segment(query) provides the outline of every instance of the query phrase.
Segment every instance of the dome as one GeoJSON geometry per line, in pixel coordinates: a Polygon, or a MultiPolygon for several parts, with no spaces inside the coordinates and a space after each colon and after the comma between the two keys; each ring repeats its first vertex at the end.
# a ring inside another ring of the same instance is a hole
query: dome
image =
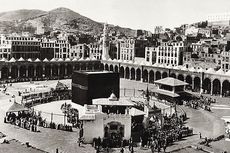
{"type": "Polygon", "coordinates": [[[91,59],[88,57],[85,59],[88,61],[91,59]]]}
{"type": "Polygon", "coordinates": [[[83,61],[84,59],[82,56],[79,60],[79,61],[83,61]]]}
{"type": "Polygon", "coordinates": [[[224,74],[230,76],[230,70],[229,70],[224,74]]]}
{"type": "Polygon", "coordinates": [[[18,61],[23,62],[21,61],[25,61],[21,56],[18,61]]]}
{"type": "Polygon", "coordinates": [[[77,61],[77,60],[76,56],[72,61],[77,61]]]}
{"type": "Polygon", "coordinates": [[[64,61],[61,57],[60,59],[59,57],[58,62],[63,62],[64,61]]]}
{"type": "Polygon", "coordinates": [[[57,59],[53,58],[49,61],[54,62],[56,62],[56,60],[57,59]]]}
{"type": "Polygon", "coordinates": [[[117,101],[118,99],[114,93],[111,93],[110,97],[108,99],[111,101],[117,101]]]}
{"type": "Polygon", "coordinates": [[[70,58],[66,58],[65,60],[66,62],[70,62],[71,61],[70,58]]]}
{"type": "Polygon", "coordinates": [[[111,57],[110,59],[109,57],[108,61],[112,61],[111,57]]]}
{"type": "Polygon", "coordinates": [[[42,61],[44,62],[48,62],[50,61],[46,58],[42,61]]]}
{"type": "Polygon", "coordinates": [[[200,68],[196,71],[201,73],[204,72],[206,71],[202,68],[200,68]]]}
{"type": "Polygon", "coordinates": [[[15,58],[13,57],[8,61],[11,62],[16,62],[15,58]]]}
{"type": "Polygon", "coordinates": [[[226,73],[221,69],[220,68],[217,72],[216,70],[216,74],[224,75],[226,73]]]}
{"type": "Polygon", "coordinates": [[[181,69],[181,70],[185,71],[189,70],[187,68],[183,66],[181,69]]]}
{"type": "Polygon", "coordinates": [[[190,72],[195,72],[197,70],[193,67],[192,67],[188,69],[190,72]]]}
{"type": "Polygon", "coordinates": [[[118,60],[114,58],[113,61],[117,61],[118,60]]]}
{"type": "Polygon", "coordinates": [[[210,68],[205,72],[207,73],[214,74],[215,72],[216,71],[212,68],[210,68]]]}
{"type": "Polygon", "coordinates": [[[3,57],[0,61],[5,62],[9,61],[7,59],[3,57]]]}
{"type": "Polygon", "coordinates": [[[32,59],[30,58],[26,60],[29,62],[32,62],[32,59]]]}
{"type": "Polygon", "coordinates": [[[41,62],[40,59],[37,58],[35,61],[36,62],[41,62]]]}
{"type": "Polygon", "coordinates": [[[122,62],[121,58],[120,60],[119,58],[118,62],[122,62]]]}

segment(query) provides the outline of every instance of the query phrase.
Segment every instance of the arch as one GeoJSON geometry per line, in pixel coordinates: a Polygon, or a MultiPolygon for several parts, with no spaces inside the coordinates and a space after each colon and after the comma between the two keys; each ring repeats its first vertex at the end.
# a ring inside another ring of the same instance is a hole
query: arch
{"type": "Polygon", "coordinates": [[[94,66],[94,70],[100,70],[100,64],[98,62],[93,65],[94,66]]]}
{"type": "Polygon", "coordinates": [[[27,66],[23,65],[21,67],[20,65],[19,71],[19,75],[21,78],[25,78],[26,76],[26,67],[27,66]]]}
{"type": "Polygon", "coordinates": [[[130,78],[130,72],[129,67],[126,67],[125,70],[125,78],[128,79],[130,78]]]}
{"type": "Polygon", "coordinates": [[[181,74],[179,74],[178,77],[179,80],[184,81],[184,76],[181,74]]]}
{"type": "Polygon", "coordinates": [[[110,65],[110,66],[109,70],[111,71],[115,71],[113,69],[113,65],[110,65]]]}
{"type": "Polygon", "coordinates": [[[119,66],[115,65],[115,72],[118,73],[119,71],[118,72],[118,67],[119,66]]]}
{"type": "Polygon", "coordinates": [[[205,78],[202,85],[203,88],[205,93],[210,94],[211,90],[211,80],[209,78],[205,78]]]}
{"type": "Polygon", "coordinates": [[[64,64],[61,64],[59,67],[59,73],[60,71],[59,75],[60,77],[64,77],[65,75],[65,68],[66,68],[64,64]]]}
{"type": "Polygon", "coordinates": [[[120,78],[124,78],[124,67],[122,65],[120,68],[120,72],[119,70],[120,74],[120,78]]]}
{"type": "Polygon", "coordinates": [[[56,64],[52,66],[52,76],[58,76],[58,64],[57,66],[56,64]]]}
{"type": "Polygon", "coordinates": [[[92,66],[93,68],[92,63],[88,63],[87,66],[88,67],[87,70],[92,70],[92,66]]]}
{"type": "Polygon", "coordinates": [[[100,65],[100,70],[103,70],[101,71],[106,70],[104,68],[104,64],[102,62],[100,65]]]}
{"type": "Polygon", "coordinates": [[[4,79],[8,79],[9,73],[9,69],[7,67],[3,67],[1,70],[1,78],[4,79]]]}
{"type": "Polygon", "coordinates": [[[86,70],[86,63],[81,63],[80,66],[81,70],[86,70]]]}
{"type": "Polygon", "coordinates": [[[18,67],[15,65],[13,65],[11,69],[11,74],[10,74],[13,79],[18,78],[18,67]]]}
{"type": "Polygon", "coordinates": [[[108,64],[105,64],[105,70],[108,71],[109,71],[109,68],[108,64]]]}
{"type": "Polygon", "coordinates": [[[51,75],[51,65],[45,65],[45,75],[46,77],[50,77],[51,75]]]}
{"type": "Polygon", "coordinates": [[[79,71],[80,69],[80,65],[77,63],[75,66],[75,70],[79,71]]]}
{"type": "Polygon", "coordinates": [[[150,83],[154,83],[154,73],[152,69],[149,73],[149,81],[150,83]]]}
{"type": "Polygon", "coordinates": [[[36,68],[36,76],[41,78],[43,73],[43,69],[41,65],[37,65],[36,68]]]}
{"type": "Polygon", "coordinates": [[[220,95],[221,85],[220,80],[216,79],[214,79],[213,82],[213,94],[218,95],[220,95]]]}
{"type": "Polygon", "coordinates": [[[200,90],[201,79],[199,77],[195,77],[194,80],[194,89],[192,89],[196,92],[199,92],[200,90]]]}
{"type": "Polygon", "coordinates": [[[222,94],[224,97],[229,96],[230,96],[230,82],[228,80],[224,80],[222,84],[222,94]]]}
{"type": "Polygon", "coordinates": [[[141,70],[138,68],[136,71],[136,80],[139,81],[141,80],[141,70]]]}
{"type": "Polygon", "coordinates": [[[161,74],[158,70],[156,73],[156,80],[162,79],[161,78],[161,74]]]}
{"type": "Polygon", "coordinates": [[[162,74],[162,78],[164,78],[168,77],[168,73],[167,72],[163,72],[162,74]]]}
{"type": "Polygon", "coordinates": [[[143,82],[148,82],[148,71],[145,69],[143,72],[143,82]]]}
{"type": "Polygon", "coordinates": [[[67,64],[67,76],[71,76],[73,72],[73,66],[71,64],[67,64]]]}
{"type": "Polygon", "coordinates": [[[28,77],[30,78],[34,77],[34,66],[33,65],[29,65],[28,68],[28,77]]]}
{"type": "Polygon", "coordinates": [[[192,89],[191,84],[192,86],[192,77],[189,75],[187,75],[185,79],[185,80],[189,85],[186,86],[187,89],[191,90],[192,89]]]}
{"type": "Polygon", "coordinates": [[[176,74],[174,73],[172,73],[171,72],[170,77],[176,78],[176,74]]]}
{"type": "Polygon", "coordinates": [[[133,68],[131,68],[131,80],[135,80],[135,69],[133,68]]]}

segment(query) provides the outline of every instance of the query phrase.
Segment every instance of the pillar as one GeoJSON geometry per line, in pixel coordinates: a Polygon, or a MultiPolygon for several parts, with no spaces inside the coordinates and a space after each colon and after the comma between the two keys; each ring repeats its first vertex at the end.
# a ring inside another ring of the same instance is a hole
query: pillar
{"type": "Polygon", "coordinates": [[[60,73],[60,65],[58,65],[58,74],[57,74],[59,77],[60,73]]]}
{"type": "Polygon", "coordinates": [[[67,74],[67,66],[65,64],[64,76],[68,75],[67,74]]]}
{"type": "Polygon", "coordinates": [[[196,89],[195,88],[194,78],[192,76],[192,90],[196,89]]]}
{"type": "Polygon", "coordinates": [[[213,95],[213,81],[211,79],[211,89],[210,94],[213,95]]]}
{"type": "Polygon", "coordinates": [[[222,91],[223,93],[222,88],[222,83],[224,82],[220,82],[220,97],[222,97],[222,91]]]}
{"type": "Polygon", "coordinates": [[[204,93],[203,92],[203,82],[201,78],[200,83],[200,94],[204,93]]]}
{"type": "Polygon", "coordinates": [[[2,75],[1,74],[1,69],[0,72],[0,80],[1,78],[2,75]]]}
{"type": "Polygon", "coordinates": [[[26,69],[26,77],[28,77],[28,66],[26,69]]]}
{"type": "Polygon", "coordinates": [[[9,68],[9,72],[8,77],[10,75],[11,77],[11,65],[9,68]]]}
{"type": "Polygon", "coordinates": [[[36,65],[34,68],[34,75],[36,78],[36,65]]]}
{"type": "Polygon", "coordinates": [[[50,75],[52,78],[52,66],[51,64],[50,75]]]}

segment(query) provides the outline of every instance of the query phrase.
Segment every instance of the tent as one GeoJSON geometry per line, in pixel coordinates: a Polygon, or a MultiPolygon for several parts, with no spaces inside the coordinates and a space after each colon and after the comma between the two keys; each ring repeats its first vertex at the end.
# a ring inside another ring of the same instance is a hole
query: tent
{"type": "Polygon", "coordinates": [[[28,111],[29,109],[15,102],[14,102],[12,106],[9,108],[7,112],[15,112],[24,111],[28,111]]]}

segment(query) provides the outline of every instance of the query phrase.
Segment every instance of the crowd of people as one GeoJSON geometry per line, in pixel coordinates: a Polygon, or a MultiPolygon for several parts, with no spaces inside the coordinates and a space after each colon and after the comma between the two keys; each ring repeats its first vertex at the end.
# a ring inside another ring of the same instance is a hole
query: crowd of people
{"type": "Polygon", "coordinates": [[[201,108],[208,111],[211,111],[211,107],[210,109],[212,103],[216,103],[216,99],[214,99],[200,95],[200,96],[192,100],[184,100],[183,102],[185,105],[186,106],[196,109],[201,108]]]}
{"type": "Polygon", "coordinates": [[[60,130],[68,131],[72,132],[73,131],[72,126],[69,125],[57,124],[53,122],[47,122],[46,119],[42,119],[41,115],[40,115],[33,111],[20,111],[16,112],[12,112],[6,113],[6,117],[4,119],[4,123],[10,123],[14,125],[16,125],[22,128],[24,128],[30,130],[34,132],[37,132],[38,130],[38,126],[46,128],[48,128],[60,130]]]}

